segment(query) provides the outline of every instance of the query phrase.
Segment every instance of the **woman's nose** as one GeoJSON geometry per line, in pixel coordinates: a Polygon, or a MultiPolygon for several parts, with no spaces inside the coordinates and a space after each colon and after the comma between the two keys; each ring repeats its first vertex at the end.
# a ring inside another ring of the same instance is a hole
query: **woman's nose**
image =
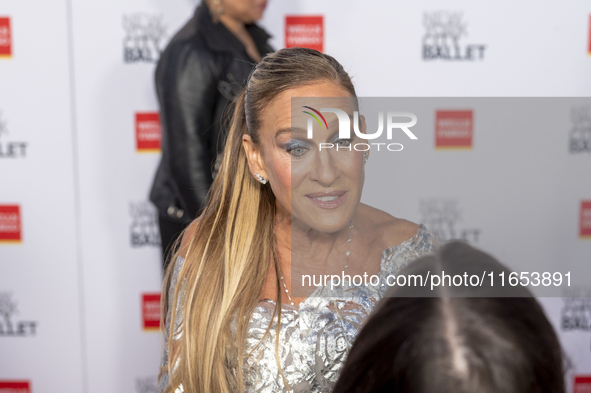
{"type": "Polygon", "coordinates": [[[329,150],[325,150],[319,152],[316,159],[314,163],[315,167],[311,174],[311,179],[318,182],[325,187],[329,187],[338,179],[339,175],[339,171],[335,164],[335,161],[331,154],[329,150]]]}

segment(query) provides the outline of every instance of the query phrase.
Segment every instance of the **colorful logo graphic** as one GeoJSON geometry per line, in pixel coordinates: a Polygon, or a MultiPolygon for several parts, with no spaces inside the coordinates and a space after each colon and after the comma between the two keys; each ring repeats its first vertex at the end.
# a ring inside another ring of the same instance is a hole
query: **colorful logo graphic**
{"type": "Polygon", "coordinates": [[[31,393],[30,385],[30,381],[0,381],[0,393],[31,393]]]}
{"type": "Polygon", "coordinates": [[[146,331],[160,330],[160,309],[161,293],[153,293],[151,294],[142,294],[142,309],[143,329],[146,331]]]}
{"type": "MultiPolygon", "coordinates": [[[[321,118],[325,125],[327,130],[328,130],[328,126],[326,121],[323,115],[317,110],[311,107],[305,106],[303,107],[309,109],[312,111],[317,114],[321,118]]],[[[311,116],[317,121],[321,128],[322,130],[323,128],[322,124],[320,121],[317,116],[312,113],[311,113],[308,111],[303,111],[303,113],[305,113],[311,116]]]]}
{"type": "Polygon", "coordinates": [[[469,149],[472,148],[473,130],[473,114],[472,110],[441,110],[436,112],[435,129],[435,148],[469,149]]]}
{"type": "Polygon", "coordinates": [[[9,17],[0,17],[0,58],[8,58],[12,57],[12,39],[10,19],[9,17]]]}
{"type": "Polygon", "coordinates": [[[591,201],[581,201],[580,222],[580,238],[591,239],[591,201]]]}
{"type": "Polygon", "coordinates": [[[323,51],[324,34],[323,16],[285,16],[285,48],[296,47],[304,47],[317,50],[321,52],[323,51]]]}
{"type": "Polygon", "coordinates": [[[149,113],[136,113],[135,118],[136,144],[137,152],[145,153],[160,152],[161,150],[161,129],[159,117],[159,112],[151,112],[149,113]]]}
{"type": "Polygon", "coordinates": [[[20,207],[17,205],[0,205],[0,243],[20,243],[22,239],[21,228],[21,222],[20,207]]]}
{"type": "MultiPolygon", "coordinates": [[[[407,112],[386,112],[385,116],[383,111],[378,113],[378,130],[373,133],[363,132],[359,129],[361,124],[359,111],[353,111],[352,117],[344,110],[337,108],[320,108],[320,111],[308,106],[301,106],[310,111],[301,111],[312,117],[307,120],[307,138],[312,140],[314,120],[318,123],[321,129],[328,129],[328,125],[325,117],[320,113],[333,113],[338,119],[338,125],[339,139],[343,140],[347,140],[351,139],[351,128],[356,136],[362,140],[370,140],[379,138],[386,128],[387,140],[392,140],[395,129],[399,129],[405,133],[410,139],[414,140],[418,139],[410,129],[417,123],[417,117],[413,113],[407,112]],[[409,118],[410,121],[401,122],[394,120],[397,118],[409,118]],[[351,121],[353,122],[353,126],[351,127],[351,121]],[[383,124],[388,124],[385,128],[383,124]]],[[[337,151],[341,149],[352,151],[367,151],[374,148],[379,151],[381,146],[386,150],[395,152],[404,150],[402,143],[352,143],[342,147],[338,144],[322,142],[318,144],[319,150],[335,148],[337,151]]]]}

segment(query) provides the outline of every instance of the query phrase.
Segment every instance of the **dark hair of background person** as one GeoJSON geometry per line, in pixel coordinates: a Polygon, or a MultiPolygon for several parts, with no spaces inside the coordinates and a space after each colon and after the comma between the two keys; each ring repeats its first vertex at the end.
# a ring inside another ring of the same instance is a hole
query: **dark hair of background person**
{"type": "MultiPolygon", "coordinates": [[[[409,393],[466,393],[470,392],[489,393],[564,393],[564,366],[562,352],[557,336],[539,304],[526,288],[518,287],[504,293],[495,293],[494,288],[483,286],[472,290],[438,289],[428,297],[407,297],[427,295],[409,287],[393,287],[388,295],[392,296],[382,300],[355,341],[335,388],[334,393],[370,393],[386,392],[409,393]]],[[[445,245],[436,255],[419,259],[398,274],[421,274],[444,271],[449,275],[462,274],[467,270],[510,271],[492,257],[463,243],[456,242],[445,245]]]]}

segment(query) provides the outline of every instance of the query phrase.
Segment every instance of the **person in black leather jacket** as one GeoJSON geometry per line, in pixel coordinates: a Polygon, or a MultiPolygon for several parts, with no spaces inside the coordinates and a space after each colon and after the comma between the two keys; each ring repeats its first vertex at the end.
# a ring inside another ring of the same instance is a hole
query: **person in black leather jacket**
{"type": "Polygon", "coordinates": [[[223,132],[224,118],[230,105],[239,94],[247,77],[259,59],[273,50],[266,41],[271,37],[253,22],[262,17],[267,0],[208,0],[198,6],[193,17],[172,39],[162,54],[158,62],[155,75],[162,130],[162,156],[150,193],[150,199],[158,208],[163,255],[163,266],[166,267],[167,253],[178,236],[186,226],[200,214],[213,180],[216,159],[223,149],[224,137],[223,132]]]}

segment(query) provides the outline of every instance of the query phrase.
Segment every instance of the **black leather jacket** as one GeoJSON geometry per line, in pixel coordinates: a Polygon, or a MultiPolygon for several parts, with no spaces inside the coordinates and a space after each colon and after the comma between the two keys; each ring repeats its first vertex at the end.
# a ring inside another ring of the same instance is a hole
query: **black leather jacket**
{"type": "MultiPolygon", "coordinates": [[[[212,171],[216,158],[223,148],[222,122],[224,111],[240,92],[255,63],[246,53],[244,45],[221,23],[213,23],[209,10],[203,3],[197,8],[194,16],[172,39],[160,57],[156,70],[156,87],[160,108],[160,117],[162,129],[162,157],[150,193],[150,200],[156,205],[161,216],[181,222],[193,220],[204,206],[213,178],[212,171]]],[[[261,28],[254,24],[246,26],[262,57],[273,50],[266,42],[270,36],[261,28]]]]}

